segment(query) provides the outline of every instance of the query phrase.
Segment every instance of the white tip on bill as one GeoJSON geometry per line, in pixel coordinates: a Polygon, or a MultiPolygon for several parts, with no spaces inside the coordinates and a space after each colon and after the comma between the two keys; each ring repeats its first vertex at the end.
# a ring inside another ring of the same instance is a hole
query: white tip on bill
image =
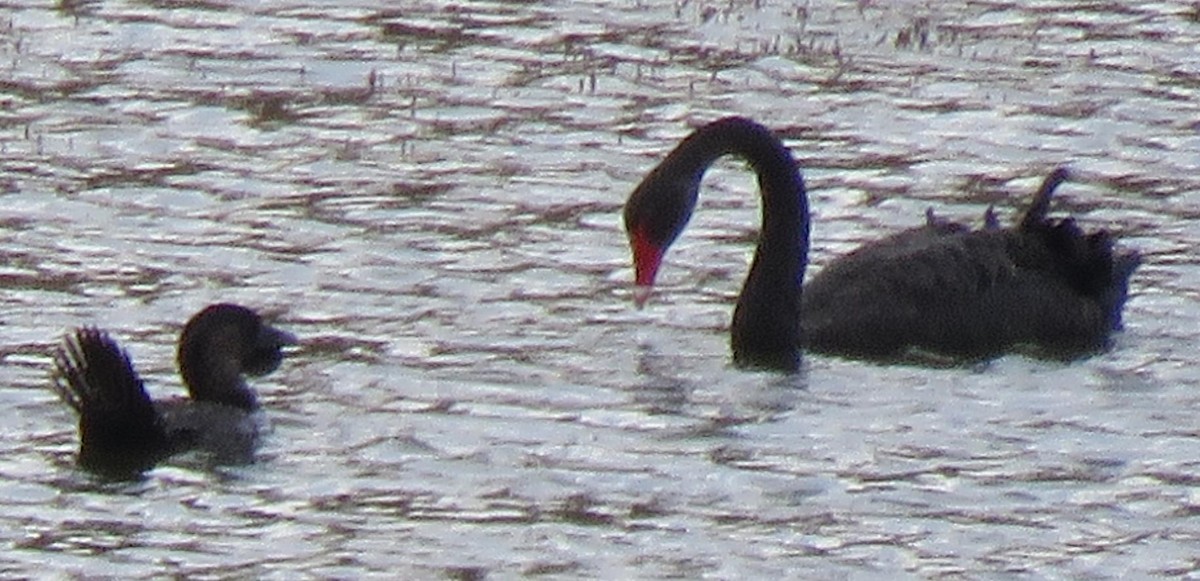
{"type": "Polygon", "coordinates": [[[643,308],[653,292],[653,286],[643,285],[639,285],[634,287],[633,295],[636,306],[640,309],[643,308]]]}

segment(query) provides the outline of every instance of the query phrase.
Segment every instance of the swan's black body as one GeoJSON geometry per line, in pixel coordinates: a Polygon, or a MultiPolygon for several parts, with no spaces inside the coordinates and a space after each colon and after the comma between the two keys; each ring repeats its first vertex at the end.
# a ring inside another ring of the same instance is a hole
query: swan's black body
{"type": "Polygon", "coordinates": [[[242,463],[251,461],[258,440],[257,400],[241,376],[266,374],[277,368],[282,360],[282,346],[296,344],[295,336],[265,324],[254,311],[236,305],[218,304],[205,308],[188,322],[180,338],[177,362],[191,397],[152,402],[127,355],[105,331],[85,326],[68,335],[54,355],[54,391],[79,414],[80,445],[79,462],[83,467],[105,477],[119,479],[134,478],[175,453],[191,449],[204,450],[220,463],[242,463]]]}
{"type": "Polygon", "coordinates": [[[651,287],[663,253],[683,229],[695,205],[701,177],[714,160],[728,153],[745,157],[758,174],[763,201],[763,224],[754,261],[735,310],[731,333],[735,364],[794,371],[801,346],[819,352],[881,360],[894,360],[926,355],[955,360],[979,360],[1027,345],[1050,357],[1073,357],[1103,348],[1112,330],[1118,329],[1130,275],[1140,261],[1136,253],[1115,254],[1111,237],[1104,231],[1085,235],[1072,219],[1050,220],[1046,216],[1053,191],[1068,175],[1060,168],[1049,176],[1019,224],[1003,229],[990,211],[982,231],[928,216],[927,224],[868,244],[833,262],[801,289],[807,258],[809,223],[804,185],[790,152],[769,130],[748,119],[731,117],[706,125],[687,137],[633,192],[625,208],[625,224],[633,248],[638,287],[651,287]]]}

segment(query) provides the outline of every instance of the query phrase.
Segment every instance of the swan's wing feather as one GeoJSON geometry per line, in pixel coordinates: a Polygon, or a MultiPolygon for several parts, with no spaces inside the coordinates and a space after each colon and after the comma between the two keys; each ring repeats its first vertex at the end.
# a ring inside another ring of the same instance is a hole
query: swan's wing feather
{"type": "Polygon", "coordinates": [[[804,287],[802,314],[804,341],[814,351],[869,357],[899,357],[912,347],[967,358],[987,357],[1016,344],[1035,344],[1051,349],[1077,350],[1106,336],[1104,312],[1099,305],[1083,296],[1052,268],[1052,261],[1040,260],[1035,253],[1021,253],[1022,237],[1013,230],[990,230],[956,233],[938,233],[919,227],[864,246],[829,265],[804,287]]]}

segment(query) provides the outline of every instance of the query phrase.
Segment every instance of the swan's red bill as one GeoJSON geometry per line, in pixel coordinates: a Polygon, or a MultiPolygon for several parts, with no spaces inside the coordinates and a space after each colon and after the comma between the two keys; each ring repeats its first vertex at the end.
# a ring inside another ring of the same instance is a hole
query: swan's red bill
{"type": "Polygon", "coordinates": [[[635,282],[634,299],[637,306],[641,308],[649,298],[652,292],[657,272],[660,266],[663,255],[663,248],[649,241],[649,237],[640,230],[631,234],[631,245],[633,252],[633,258],[635,270],[635,282]]]}

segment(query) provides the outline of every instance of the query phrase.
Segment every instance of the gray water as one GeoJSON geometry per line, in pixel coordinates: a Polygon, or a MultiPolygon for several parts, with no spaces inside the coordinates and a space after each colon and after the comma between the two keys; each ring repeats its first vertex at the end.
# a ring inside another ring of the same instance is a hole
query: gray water
{"type": "Polygon", "coordinates": [[[1200,319],[1197,219],[1200,208],[1200,7],[1190,2],[636,2],[236,2],[64,0],[53,5],[8,2],[0,16],[0,407],[0,573],[1,577],[516,578],[1200,578],[1200,374],[1193,365],[1200,319]],[[1125,328],[1111,351],[1070,365],[1009,356],[969,370],[888,367],[813,355],[797,376],[742,372],[729,367],[727,324],[759,220],[754,180],[740,162],[722,162],[709,174],[694,223],[667,257],[657,297],[644,312],[631,307],[629,254],[618,213],[631,188],[691,127],[727,114],[750,115],[784,134],[804,168],[814,211],[812,271],[866,240],[922,223],[925,209],[978,224],[989,204],[1010,221],[1051,167],[1069,162],[1077,178],[1060,188],[1055,211],[1073,213],[1086,228],[1110,228],[1147,259],[1133,278],[1125,328]],[[82,323],[106,327],[127,348],[156,396],[177,394],[172,346],[186,317],[217,300],[252,305],[304,340],[278,373],[255,382],[274,426],[254,466],[214,469],[187,457],[158,468],[134,485],[99,485],[74,468],[75,419],[48,389],[49,353],[65,331],[82,323]]]}

